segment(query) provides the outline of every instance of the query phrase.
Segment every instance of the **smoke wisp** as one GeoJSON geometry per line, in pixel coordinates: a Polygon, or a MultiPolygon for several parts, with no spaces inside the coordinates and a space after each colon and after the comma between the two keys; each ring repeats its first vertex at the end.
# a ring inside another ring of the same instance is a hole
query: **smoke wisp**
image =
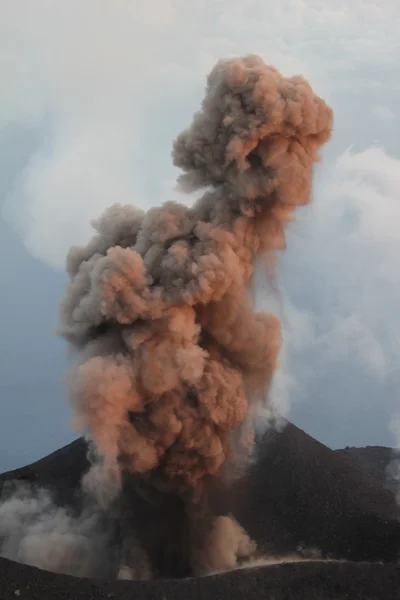
{"type": "Polygon", "coordinates": [[[0,500],[0,555],[9,559],[50,571],[82,577],[101,577],[110,572],[110,533],[104,523],[100,510],[92,505],[76,515],[71,509],[57,506],[50,491],[19,482],[12,482],[4,488],[0,500]]]}

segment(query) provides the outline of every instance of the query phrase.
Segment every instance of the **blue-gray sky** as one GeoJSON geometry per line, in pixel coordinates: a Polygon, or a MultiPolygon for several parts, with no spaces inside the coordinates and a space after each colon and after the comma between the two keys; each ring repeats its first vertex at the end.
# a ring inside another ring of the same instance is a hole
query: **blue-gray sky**
{"type": "MultiPolygon", "coordinates": [[[[400,112],[400,6],[397,0],[283,0],[277,3],[270,0],[150,0],[146,3],[100,0],[32,0],[28,3],[4,0],[0,2],[0,278],[2,285],[0,299],[0,471],[32,461],[72,439],[71,414],[63,399],[62,375],[67,366],[65,345],[54,336],[59,298],[65,285],[64,258],[69,245],[87,240],[90,221],[112,202],[131,202],[145,208],[178,196],[174,188],[176,172],[171,165],[170,150],[173,137],[185,126],[200,103],[207,73],[218,58],[255,52],[287,74],[302,73],[335,110],[334,135],[315,174],[314,201],[290,228],[287,251],[281,258],[281,295],[273,300],[284,324],[285,344],[273,392],[274,400],[290,419],[330,446],[399,443],[400,319],[397,308],[400,304],[400,146],[398,133],[400,112]]],[[[258,304],[268,304],[268,286],[262,273],[258,274],[258,304]]]]}

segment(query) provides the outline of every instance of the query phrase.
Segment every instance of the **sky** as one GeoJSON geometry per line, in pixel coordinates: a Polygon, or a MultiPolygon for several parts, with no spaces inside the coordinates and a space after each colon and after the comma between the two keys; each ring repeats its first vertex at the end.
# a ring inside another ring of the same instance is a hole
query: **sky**
{"type": "MultiPolygon", "coordinates": [[[[55,335],[58,305],[65,285],[64,262],[69,245],[87,241],[91,223],[111,202],[132,203],[143,208],[181,197],[174,188],[177,172],[171,165],[172,140],[190,121],[202,98],[206,76],[218,58],[255,53],[287,75],[302,73],[335,111],[333,140],[323,149],[323,161],[315,168],[313,203],[301,211],[287,233],[287,250],[279,256],[280,293],[272,301],[283,323],[284,341],[280,365],[271,394],[281,413],[328,446],[400,445],[400,266],[400,147],[398,127],[400,111],[400,5],[397,0],[230,0],[150,0],[142,3],[125,0],[0,0],[0,366],[0,472],[31,462],[75,438],[71,412],[64,399],[63,377],[68,364],[65,344],[55,335]]],[[[257,302],[260,307],[271,305],[271,292],[263,272],[257,274],[257,302]]]]}

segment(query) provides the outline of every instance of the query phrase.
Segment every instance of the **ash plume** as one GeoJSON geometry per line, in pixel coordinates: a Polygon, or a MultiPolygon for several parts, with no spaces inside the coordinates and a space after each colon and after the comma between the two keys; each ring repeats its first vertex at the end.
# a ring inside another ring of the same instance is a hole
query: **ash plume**
{"type": "Polygon", "coordinates": [[[319,159],[318,150],[331,137],[332,111],[313,91],[307,81],[299,76],[287,78],[255,56],[219,61],[208,77],[205,98],[190,127],[181,133],[173,143],[173,163],[183,171],[178,184],[186,191],[205,189],[200,199],[191,208],[171,201],[144,213],[132,206],[113,205],[92,225],[97,232],[87,246],[71,248],[66,264],[71,279],[61,305],[60,332],[78,353],[69,377],[68,392],[80,426],[89,434],[102,460],[95,466],[102,479],[118,493],[126,473],[165,493],[172,493],[199,507],[210,480],[221,478],[226,464],[235,463],[236,441],[249,419],[253,406],[266,392],[277,365],[281,339],[279,320],[272,314],[253,311],[249,293],[256,260],[284,247],[284,227],[292,220],[295,207],[310,202],[313,164],[319,159]]]}
{"type": "Polygon", "coordinates": [[[180,490],[196,486],[206,475],[217,475],[229,453],[229,435],[244,420],[253,396],[264,391],[275,369],[280,345],[279,321],[271,314],[253,313],[248,291],[257,255],[283,245],[283,226],[292,219],[294,206],[309,202],[313,162],[318,159],[318,149],[331,135],[332,112],[302,77],[285,78],[255,56],[219,62],[209,76],[205,99],[190,128],[179,135],[173,147],[174,164],[185,170],[179,182],[187,188],[209,188],[193,208],[169,202],[144,214],[131,206],[112,206],[94,225],[98,233],[85,248],[72,248],[67,259],[71,281],[62,304],[60,333],[82,351],[70,394],[83,426],[88,428],[108,467],[116,467],[144,475],[156,473],[159,480],[180,490]]]}

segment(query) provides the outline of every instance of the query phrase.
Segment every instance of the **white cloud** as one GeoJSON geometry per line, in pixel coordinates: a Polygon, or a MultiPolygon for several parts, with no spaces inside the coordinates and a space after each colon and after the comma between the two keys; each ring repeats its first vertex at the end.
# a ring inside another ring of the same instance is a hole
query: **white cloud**
{"type": "Polygon", "coordinates": [[[377,105],[371,109],[372,115],[383,121],[389,121],[393,119],[394,115],[392,111],[386,106],[382,105],[377,105]]]}
{"type": "MultiPolygon", "coordinates": [[[[305,297],[307,305],[304,309],[311,325],[307,335],[302,335],[303,348],[293,350],[291,375],[300,378],[310,369],[310,360],[321,381],[339,365],[347,379],[348,388],[353,390],[355,397],[362,396],[365,403],[374,402],[378,411],[382,399],[365,397],[365,382],[372,380],[384,382],[396,391],[399,382],[400,346],[400,314],[398,309],[400,297],[399,257],[400,253],[400,160],[390,156],[381,148],[372,147],[360,152],[346,151],[332,164],[325,164],[317,185],[317,200],[289,235],[289,248],[282,260],[286,296],[295,304],[301,306],[305,297]],[[297,234],[306,230],[307,236],[297,234]]],[[[380,409],[388,411],[387,404],[385,399],[380,409]]],[[[395,418],[391,412],[386,418],[395,418]]]]}
{"type": "Polygon", "coordinates": [[[366,369],[369,369],[378,375],[386,375],[386,360],[383,347],[367,324],[362,320],[362,316],[358,314],[351,314],[342,318],[336,317],[331,331],[325,341],[328,361],[333,359],[339,361],[353,361],[357,357],[366,369]]]}
{"type": "Polygon", "coordinates": [[[170,183],[174,176],[169,154],[172,138],[187,122],[200,100],[207,72],[220,56],[257,52],[287,73],[301,72],[310,78],[315,89],[332,100],[354,80],[354,72],[365,64],[375,75],[362,76],[367,83],[379,82],[379,69],[398,68],[393,56],[398,46],[397,25],[400,15],[399,5],[393,2],[347,1],[314,0],[306,3],[300,0],[286,0],[280,3],[247,0],[194,2],[155,0],[140,4],[116,0],[71,0],[67,2],[44,0],[26,3],[3,0],[0,11],[0,79],[3,91],[0,97],[0,124],[37,122],[41,143],[8,200],[6,214],[19,229],[30,251],[56,267],[63,266],[65,253],[71,243],[82,242],[89,234],[89,221],[115,200],[147,206],[161,202],[170,192],[170,183]]]}

